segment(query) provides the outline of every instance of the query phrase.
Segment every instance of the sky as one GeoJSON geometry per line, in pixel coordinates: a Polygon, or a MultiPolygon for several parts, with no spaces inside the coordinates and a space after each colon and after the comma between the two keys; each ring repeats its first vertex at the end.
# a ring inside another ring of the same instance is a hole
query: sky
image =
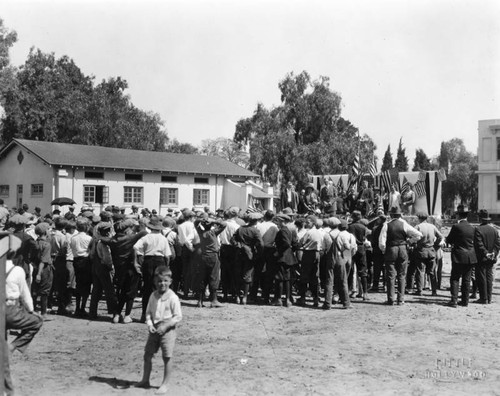
{"type": "Polygon", "coordinates": [[[1,0],[0,17],[8,28],[18,32],[18,41],[11,50],[11,63],[17,66],[24,64],[31,47],[71,57],[85,74],[95,76],[96,82],[119,75],[128,81],[131,100],[138,108],[160,114],[169,136],[198,146],[204,138],[233,137],[237,120],[251,116],[259,102],[268,107],[280,105],[279,81],[291,72],[298,74],[304,70],[314,79],[324,76],[330,77],[330,87],[342,96],[342,115],[375,141],[380,164],[389,143],[394,157],[401,137],[412,167],[416,148],[422,148],[430,157],[438,155],[441,142],[457,137],[463,140],[468,150],[477,152],[478,120],[500,118],[500,0],[361,0],[341,1],[257,0],[153,1],[1,0]]]}

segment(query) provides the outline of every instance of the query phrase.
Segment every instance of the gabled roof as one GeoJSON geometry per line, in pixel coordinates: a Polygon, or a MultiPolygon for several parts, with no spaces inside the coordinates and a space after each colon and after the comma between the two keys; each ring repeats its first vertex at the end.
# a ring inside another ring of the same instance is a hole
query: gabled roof
{"type": "Polygon", "coordinates": [[[58,167],[66,166],[132,170],[143,171],[153,171],[186,174],[215,175],[228,176],[257,177],[258,175],[223,158],[212,156],[145,151],[93,146],[19,139],[14,139],[0,150],[0,160],[16,145],[23,147],[46,163],[58,167]]]}

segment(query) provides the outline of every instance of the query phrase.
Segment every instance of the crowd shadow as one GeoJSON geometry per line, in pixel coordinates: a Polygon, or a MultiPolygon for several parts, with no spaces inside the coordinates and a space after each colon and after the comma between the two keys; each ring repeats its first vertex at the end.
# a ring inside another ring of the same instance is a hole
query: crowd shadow
{"type": "MultiPolygon", "coordinates": [[[[121,379],[114,377],[113,377],[92,376],[88,378],[91,381],[100,383],[104,383],[115,389],[127,389],[133,387],[135,387],[133,386],[139,382],[137,381],[132,381],[121,379]]],[[[154,386],[153,386],[150,387],[151,389],[155,388],[159,388],[154,386]]]]}

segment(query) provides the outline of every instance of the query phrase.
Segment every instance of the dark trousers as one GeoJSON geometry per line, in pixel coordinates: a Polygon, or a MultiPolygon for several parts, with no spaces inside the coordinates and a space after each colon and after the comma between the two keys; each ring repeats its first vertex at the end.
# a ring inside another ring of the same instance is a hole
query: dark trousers
{"type": "Polygon", "coordinates": [[[451,296],[452,302],[457,303],[458,299],[458,294],[460,278],[462,278],[461,289],[461,301],[463,305],[468,305],[469,300],[471,276],[473,265],[469,264],[452,263],[451,276],[450,275],[451,292],[451,296]]]}
{"type": "Polygon", "coordinates": [[[63,310],[69,304],[68,297],[68,282],[69,274],[68,269],[66,263],[66,256],[57,256],[54,261],[54,272],[53,289],[57,292],[58,308],[59,310],[63,310]]]}
{"type": "Polygon", "coordinates": [[[113,272],[109,269],[102,265],[96,264],[93,269],[92,274],[92,284],[93,282],[89,312],[90,316],[96,317],[97,313],[98,303],[102,296],[103,292],[104,292],[109,312],[114,315],[118,313],[118,302],[113,282],[113,272]]]}
{"type": "Polygon", "coordinates": [[[476,280],[480,298],[483,302],[491,303],[492,299],[492,293],[494,278],[494,261],[484,261],[476,264],[476,280]]]}
{"type": "Polygon", "coordinates": [[[379,287],[380,278],[382,277],[383,282],[385,278],[384,273],[384,257],[382,253],[380,251],[376,252],[374,251],[372,256],[373,258],[373,277],[372,288],[374,289],[378,289],[379,287]]]}
{"type": "Polygon", "coordinates": [[[28,313],[24,306],[19,303],[15,305],[6,305],[6,315],[5,319],[6,323],[6,330],[15,329],[20,331],[20,334],[13,340],[11,344],[13,348],[19,350],[22,354],[24,352],[34,337],[42,327],[43,321],[40,317],[32,313],[28,313]]]}
{"type": "Polygon", "coordinates": [[[135,268],[127,267],[129,268],[117,267],[116,278],[117,289],[118,307],[117,313],[120,314],[125,306],[125,314],[126,316],[130,315],[133,305],[134,300],[137,295],[140,280],[140,276],[137,272],[135,268]]]}
{"type": "Polygon", "coordinates": [[[262,297],[265,299],[269,299],[270,294],[273,287],[274,278],[276,274],[278,265],[277,265],[275,256],[274,255],[277,250],[273,247],[264,247],[263,251],[263,255],[258,260],[259,263],[255,266],[254,279],[252,286],[252,294],[254,297],[257,296],[258,289],[260,285],[262,293],[262,297]]]}
{"type": "Polygon", "coordinates": [[[302,255],[301,278],[300,280],[301,288],[300,292],[301,298],[305,298],[306,293],[308,284],[314,299],[318,299],[319,275],[319,271],[320,253],[314,250],[304,250],[302,255]]]}
{"type": "Polygon", "coordinates": [[[91,286],[92,280],[92,273],[90,259],[87,257],[75,257],[73,263],[75,273],[76,287],[77,296],[86,298],[90,293],[91,286]]]}
{"type": "Polygon", "coordinates": [[[208,285],[211,296],[213,298],[219,286],[220,276],[220,263],[218,253],[209,253],[201,256],[201,260],[200,267],[198,275],[196,291],[199,295],[199,298],[202,300],[206,286],[208,285]]]}
{"type": "Polygon", "coordinates": [[[184,296],[187,296],[190,290],[194,290],[195,286],[195,268],[194,266],[195,252],[190,250],[185,246],[183,245],[181,255],[182,263],[183,285],[183,292],[184,296]]]}
{"type": "Polygon", "coordinates": [[[146,310],[149,299],[154,289],[154,275],[155,271],[158,266],[167,264],[167,259],[162,256],[145,256],[142,266],[143,287],[142,292],[142,312],[144,316],[146,311],[146,310]]]}
{"type": "Polygon", "coordinates": [[[231,245],[221,245],[220,252],[221,276],[221,280],[223,292],[224,296],[226,297],[230,294],[234,296],[236,292],[235,279],[235,272],[234,270],[236,258],[236,248],[231,245]]]}
{"type": "Polygon", "coordinates": [[[397,278],[398,282],[397,291],[397,302],[404,302],[404,297],[406,280],[406,276],[408,264],[408,258],[407,247],[403,245],[398,246],[388,247],[386,253],[386,262],[385,262],[387,274],[387,296],[388,302],[394,302],[396,295],[396,288],[395,283],[397,278]]]}

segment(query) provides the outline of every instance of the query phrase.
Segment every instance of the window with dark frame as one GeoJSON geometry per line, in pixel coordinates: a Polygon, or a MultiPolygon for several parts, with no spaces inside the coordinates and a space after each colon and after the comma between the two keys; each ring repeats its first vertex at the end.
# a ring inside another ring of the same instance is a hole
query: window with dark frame
{"type": "Polygon", "coordinates": [[[43,196],[43,184],[31,184],[31,196],[43,196]]]}
{"type": "Polygon", "coordinates": [[[9,185],[0,185],[0,196],[4,197],[8,197],[10,192],[10,188],[9,185]]]}
{"type": "Polygon", "coordinates": [[[177,181],[177,176],[163,175],[161,177],[161,181],[164,182],[169,182],[176,183],[177,181]]]}
{"type": "Polygon", "coordinates": [[[142,181],[143,179],[143,175],[141,174],[139,174],[125,173],[125,180],[130,181],[142,181]]]}
{"type": "Polygon", "coordinates": [[[177,205],[178,203],[178,189],[176,188],[160,188],[160,204],[163,205],[177,205]]]}
{"type": "Polygon", "coordinates": [[[496,141],[497,155],[497,160],[500,160],[500,137],[496,137],[496,141]]]}
{"type": "Polygon", "coordinates": [[[143,187],[124,187],[124,203],[135,203],[142,204],[143,202],[143,187]]]}
{"type": "Polygon", "coordinates": [[[85,177],[85,179],[104,179],[104,172],[92,171],[85,171],[84,175],[85,177]]]}
{"type": "Polygon", "coordinates": [[[199,184],[208,184],[209,182],[209,178],[201,177],[195,177],[194,179],[194,183],[199,184]]]}
{"type": "Polygon", "coordinates": [[[496,177],[497,181],[497,201],[500,201],[500,176],[498,176],[496,177]]]}
{"type": "Polygon", "coordinates": [[[84,191],[83,202],[88,203],[94,203],[105,204],[109,203],[109,186],[89,185],[84,185],[84,191]]]}
{"type": "Polygon", "coordinates": [[[210,190],[206,189],[194,189],[193,192],[193,206],[209,205],[209,202],[210,190]]]}

